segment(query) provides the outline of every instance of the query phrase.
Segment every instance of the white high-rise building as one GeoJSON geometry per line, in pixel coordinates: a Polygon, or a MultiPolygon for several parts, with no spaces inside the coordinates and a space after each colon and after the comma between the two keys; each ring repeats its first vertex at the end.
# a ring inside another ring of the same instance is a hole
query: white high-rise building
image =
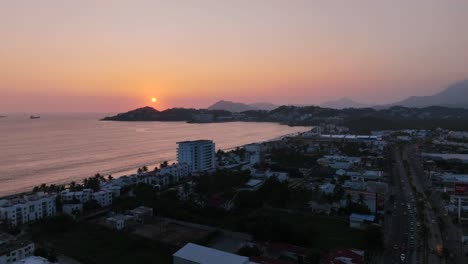
{"type": "Polygon", "coordinates": [[[189,165],[189,171],[194,172],[207,171],[215,169],[215,143],[211,140],[197,140],[195,141],[189,141],[177,142],[178,146],[178,151],[177,155],[178,163],[185,163],[189,165]]]}

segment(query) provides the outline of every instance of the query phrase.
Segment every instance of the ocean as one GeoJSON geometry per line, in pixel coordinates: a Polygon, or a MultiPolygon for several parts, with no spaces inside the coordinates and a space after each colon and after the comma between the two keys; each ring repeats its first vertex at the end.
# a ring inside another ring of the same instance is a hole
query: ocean
{"type": "Polygon", "coordinates": [[[196,124],[190,124],[183,122],[124,122],[98,121],[106,114],[42,114],[40,119],[31,119],[25,114],[14,114],[0,119],[0,196],[31,190],[35,186],[45,183],[65,184],[71,181],[80,181],[97,173],[107,175],[111,174],[116,177],[136,172],[137,168],[145,165],[152,169],[158,164],[166,160],[172,162],[176,159],[176,142],[185,140],[206,139],[214,140],[217,149],[227,149],[255,142],[270,140],[287,134],[308,131],[309,127],[290,127],[273,123],[232,122],[226,123],[196,124]]]}

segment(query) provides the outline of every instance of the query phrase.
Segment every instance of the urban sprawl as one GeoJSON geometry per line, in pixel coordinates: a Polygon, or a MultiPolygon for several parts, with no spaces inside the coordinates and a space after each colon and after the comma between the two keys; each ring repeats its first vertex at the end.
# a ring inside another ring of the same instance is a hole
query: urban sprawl
{"type": "Polygon", "coordinates": [[[262,264],[323,263],[468,263],[468,133],[441,129],[429,130],[400,130],[374,131],[368,135],[355,135],[345,127],[327,124],[314,127],[309,131],[270,141],[245,145],[228,151],[216,150],[214,141],[208,140],[177,142],[177,163],[164,162],[155,168],[141,167],[134,174],[117,178],[100,174],[64,186],[43,184],[26,193],[0,199],[0,263],[139,263],[262,264]]]}

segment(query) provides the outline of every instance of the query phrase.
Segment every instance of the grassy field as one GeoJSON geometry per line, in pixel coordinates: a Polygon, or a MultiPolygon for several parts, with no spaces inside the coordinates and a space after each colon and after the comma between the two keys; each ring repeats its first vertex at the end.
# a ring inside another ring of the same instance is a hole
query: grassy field
{"type": "Polygon", "coordinates": [[[308,216],[303,220],[312,223],[315,228],[316,232],[313,238],[313,247],[325,249],[332,249],[338,247],[342,247],[363,248],[364,242],[363,235],[362,231],[350,228],[348,222],[343,220],[325,217],[323,216],[314,216],[312,217],[308,216]]]}
{"type": "Polygon", "coordinates": [[[288,213],[271,210],[262,210],[255,213],[255,218],[258,219],[264,218],[273,219],[292,227],[292,232],[304,235],[307,237],[307,243],[302,245],[311,248],[318,248],[324,250],[333,249],[339,247],[350,247],[359,249],[364,247],[364,233],[363,231],[350,228],[348,222],[344,219],[333,217],[294,213],[288,213]]]}
{"type": "Polygon", "coordinates": [[[59,232],[52,234],[40,233],[36,233],[35,241],[39,243],[55,250],[59,253],[72,257],[83,263],[87,263],[91,264],[98,263],[159,263],[163,264],[167,263],[171,263],[171,256],[169,252],[163,249],[157,244],[150,240],[111,230],[100,226],[85,223],[81,223],[74,226],[65,232],[59,232]]]}

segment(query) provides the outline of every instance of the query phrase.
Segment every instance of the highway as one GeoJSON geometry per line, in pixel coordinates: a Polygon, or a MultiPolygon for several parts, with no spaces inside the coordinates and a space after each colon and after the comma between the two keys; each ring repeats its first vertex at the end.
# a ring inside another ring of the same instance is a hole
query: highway
{"type": "Polygon", "coordinates": [[[404,148],[403,152],[409,163],[409,168],[416,189],[424,194],[424,198],[427,204],[426,209],[427,221],[431,234],[430,247],[438,243],[444,246],[448,256],[444,260],[449,264],[468,263],[468,258],[463,254],[461,238],[462,234],[460,229],[455,225],[447,214],[441,197],[439,193],[433,190],[431,181],[426,175],[423,169],[420,154],[417,145],[411,145],[404,148]]]}
{"type": "Polygon", "coordinates": [[[392,211],[391,216],[386,213],[385,230],[385,242],[386,248],[383,257],[384,263],[424,263],[424,256],[425,252],[419,234],[417,224],[415,196],[411,187],[410,188],[409,179],[400,152],[399,148],[394,148],[391,154],[392,170],[390,174],[390,194],[394,199],[387,199],[386,206],[386,211],[392,211]]]}

